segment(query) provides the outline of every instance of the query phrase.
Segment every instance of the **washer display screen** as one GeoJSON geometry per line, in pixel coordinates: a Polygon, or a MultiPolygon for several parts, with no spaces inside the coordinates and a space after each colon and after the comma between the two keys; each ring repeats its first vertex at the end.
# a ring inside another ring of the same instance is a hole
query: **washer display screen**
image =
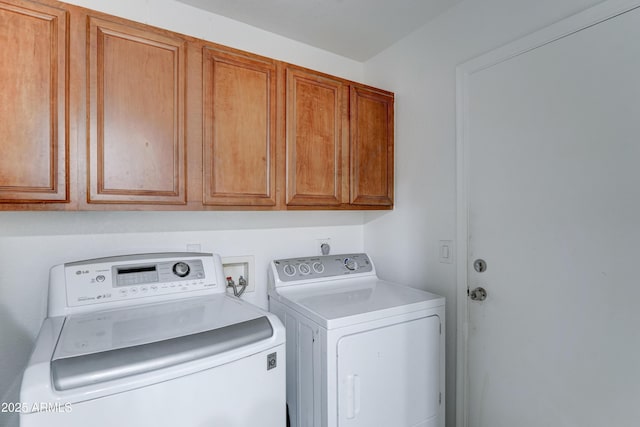
{"type": "Polygon", "coordinates": [[[146,283],[156,283],[159,281],[157,264],[151,265],[141,265],[123,268],[116,268],[116,286],[128,286],[146,283]]]}

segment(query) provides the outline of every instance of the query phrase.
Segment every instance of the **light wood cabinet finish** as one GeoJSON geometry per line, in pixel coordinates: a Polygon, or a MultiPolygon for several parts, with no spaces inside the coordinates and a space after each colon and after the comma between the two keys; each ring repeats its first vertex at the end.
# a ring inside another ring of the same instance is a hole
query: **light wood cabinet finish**
{"type": "Polygon", "coordinates": [[[354,85],[351,89],[350,108],[351,141],[350,150],[351,179],[350,188],[350,204],[357,205],[393,206],[394,166],[394,99],[392,94],[354,85]]]}
{"type": "Polygon", "coordinates": [[[10,3],[0,2],[0,202],[20,202],[24,203],[45,202],[68,202],[69,196],[68,90],[68,12],[62,9],[25,1],[14,1],[10,3]]]}
{"type": "Polygon", "coordinates": [[[176,35],[158,32],[147,27],[124,25],[89,16],[88,21],[88,37],[87,68],[89,72],[88,97],[89,203],[186,204],[186,183],[184,118],[186,81],[185,66],[185,41],[176,35]]]}
{"type": "Polygon", "coordinates": [[[204,147],[204,192],[203,203],[207,205],[272,206],[276,204],[276,68],[275,61],[247,55],[242,55],[210,47],[203,47],[204,147]]]}
{"type": "Polygon", "coordinates": [[[287,66],[286,74],[286,204],[290,206],[339,206],[343,201],[343,186],[347,182],[343,173],[345,165],[345,139],[342,131],[349,128],[344,125],[346,118],[345,97],[347,86],[340,80],[293,67],[287,66]]]}

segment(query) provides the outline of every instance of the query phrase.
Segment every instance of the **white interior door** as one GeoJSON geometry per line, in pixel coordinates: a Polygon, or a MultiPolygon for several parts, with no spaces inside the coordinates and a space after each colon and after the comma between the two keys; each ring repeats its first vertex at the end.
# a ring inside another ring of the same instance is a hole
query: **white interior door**
{"type": "MultiPolygon", "coordinates": [[[[640,283],[638,271],[640,253],[640,9],[634,9],[545,44],[541,33],[527,40],[539,47],[500,61],[488,55],[489,67],[476,60],[465,75],[464,145],[466,170],[467,280],[469,288],[484,287],[489,297],[483,302],[468,301],[467,380],[467,425],[471,427],[605,427],[622,427],[640,424],[640,283]],[[485,259],[488,269],[480,274],[473,269],[474,259],[485,259]]],[[[548,34],[599,14],[611,7],[612,2],[555,27],[548,34]]],[[[520,50],[525,44],[513,44],[520,50]]]]}

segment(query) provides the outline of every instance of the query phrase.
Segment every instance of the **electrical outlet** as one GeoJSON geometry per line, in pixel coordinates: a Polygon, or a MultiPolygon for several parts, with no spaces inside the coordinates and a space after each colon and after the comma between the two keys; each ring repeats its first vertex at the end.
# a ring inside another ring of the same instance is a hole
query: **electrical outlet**
{"type": "Polygon", "coordinates": [[[186,251],[189,252],[200,253],[201,251],[201,244],[197,243],[186,244],[186,251]]]}
{"type": "Polygon", "coordinates": [[[323,255],[322,250],[322,245],[325,244],[329,245],[329,249],[331,245],[331,238],[324,238],[322,239],[316,239],[316,250],[317,254],[322,255],[323,255]]]}
{"type": "Polygon", "coordinates": [[[247,287],[245,292],[251,292],[255,291],[255,262],[253,256],[235,256],[231,257],[222,257],[223,271],[225,279],[230,276],[237,285],[241,275],[247,282],[247,287]]]}

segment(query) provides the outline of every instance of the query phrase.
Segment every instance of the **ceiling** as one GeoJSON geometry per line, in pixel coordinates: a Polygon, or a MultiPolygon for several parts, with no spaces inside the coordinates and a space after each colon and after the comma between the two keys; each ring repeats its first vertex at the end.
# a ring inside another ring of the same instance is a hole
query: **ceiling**
{"type": "Polygon", "coordinates": [[[462,0],[177,0],[179,1],[286,37],[359,61],[365,61],[383,50],[462,0]]]}

